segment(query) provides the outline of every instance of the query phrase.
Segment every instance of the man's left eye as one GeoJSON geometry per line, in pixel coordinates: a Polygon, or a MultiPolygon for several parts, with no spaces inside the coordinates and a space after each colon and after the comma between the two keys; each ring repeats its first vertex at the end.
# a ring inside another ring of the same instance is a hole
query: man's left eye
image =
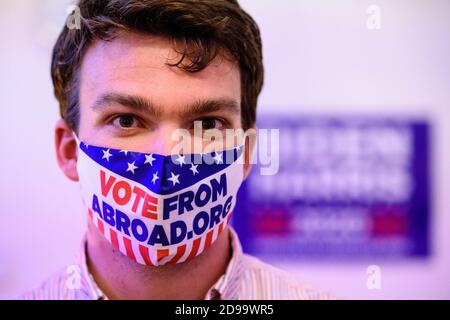
{"type": "Polygon", "coordinates": [[[201,125],[203,130],[217,129],[221,129],[222,123],[219,119],[213,118],[205,118],[200,120],[201,121],[201,125]]]}

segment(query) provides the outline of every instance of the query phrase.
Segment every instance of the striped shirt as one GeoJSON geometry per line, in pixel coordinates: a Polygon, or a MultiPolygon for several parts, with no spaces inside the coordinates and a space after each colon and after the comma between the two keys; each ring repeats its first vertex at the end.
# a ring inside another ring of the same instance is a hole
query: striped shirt
{"type": "MultiPolygon", "coordinates": [[[[204,300],[275,300],[284,299],[288,300],[297,299],[333,299],[331,295],[302,284],[285,272],[263,262],[257,258],[243,253],[239,239],[235,231],[229,226],[232,250],[232,255],[225,272],[207,292],[204,300]]],[[[104,300],[108,299],[96,284],[87,267],[86,258],[86,236],[81,243],[78,264],[72,265],[44,282],[41,286],[18,297],[18,299],[71,300],[104,300]]]]}

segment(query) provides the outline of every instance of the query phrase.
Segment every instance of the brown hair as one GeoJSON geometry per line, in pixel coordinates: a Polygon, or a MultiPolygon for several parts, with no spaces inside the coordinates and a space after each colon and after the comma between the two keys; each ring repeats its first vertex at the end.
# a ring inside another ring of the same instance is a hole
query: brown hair
{"type": "Polygon", "coordinates": [[[163,36],[184,44],[181,59],[170,66],[177,66],[189,72],[197,72],[205,68],[215,57],[220,49],[224,49],[239,65],[241,81],[242,128],[247,129],[255,123],[257,99],[263,84],[262,48],[259,29],[254,20],[241,8],[236,0],[79,0],[78,6],[81,14],[79,29],[71,29],[64,27],[53,49],[51,72],[55,95],[60,105],[60,115],[73,130],[77,131],[79,119],[78,84],[78,73],[82,57],[90,43],[96,39],[108,41],[113,39],[121,29],[163,36]]]}

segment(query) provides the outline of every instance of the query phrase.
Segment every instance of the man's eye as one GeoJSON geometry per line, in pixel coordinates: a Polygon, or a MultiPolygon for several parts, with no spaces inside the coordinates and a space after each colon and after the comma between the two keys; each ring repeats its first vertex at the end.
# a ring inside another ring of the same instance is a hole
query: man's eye
{"type": "Polygon", "coordinates": [[[138,121],[135,116],[131,115],[118,115],[120,116],[116,116],[113,120],[113,124],[118,127],[123,128],[131,128],[137,125],[138,123],[138,121]]]}
{"type": "Polygon", "coordinates": [[[221,121],[219,119],[211,118],[204,118],[206,119],[201,119],[201,125],[203,130],[218,129],[220,129],[222,125],[221,121]]]}

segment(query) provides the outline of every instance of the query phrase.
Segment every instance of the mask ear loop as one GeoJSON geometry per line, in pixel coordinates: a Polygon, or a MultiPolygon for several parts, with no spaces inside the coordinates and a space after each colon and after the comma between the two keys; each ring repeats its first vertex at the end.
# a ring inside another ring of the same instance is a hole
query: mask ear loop
{"type": "Polygon", "coordinates": [[[78,137],[76,133],[73,131],[72,130],[72,134],[76,142],[77,148],[77,158],[78,156],[79,149],[80,147],[81,141],[78,137]]]}

